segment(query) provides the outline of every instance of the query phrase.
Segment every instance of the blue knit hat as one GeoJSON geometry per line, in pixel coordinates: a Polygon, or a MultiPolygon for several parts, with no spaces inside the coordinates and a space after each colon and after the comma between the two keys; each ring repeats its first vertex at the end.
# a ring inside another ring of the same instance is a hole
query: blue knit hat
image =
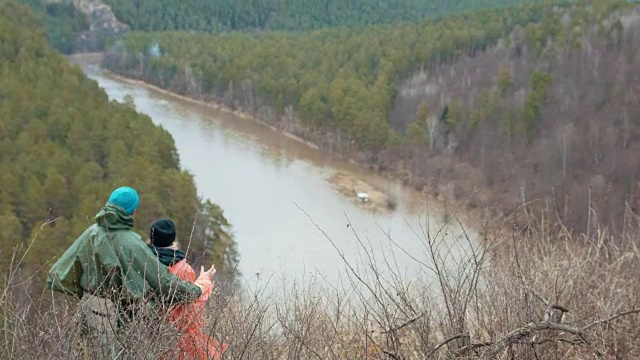
{"type": "Polygon", "coordinates": [[[112,192],[109,198],[108,203],[116,205],[124,209],[127,215],[131,215],[137,208],[139,204],[139,198],[138,194],[134,188],[128,187],[120,187],[112,192]]]}

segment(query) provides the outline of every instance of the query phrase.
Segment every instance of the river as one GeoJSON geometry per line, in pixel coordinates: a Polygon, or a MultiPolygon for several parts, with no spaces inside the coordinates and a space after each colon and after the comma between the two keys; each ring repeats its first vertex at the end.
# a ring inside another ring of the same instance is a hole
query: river
{"type": "Polygon", "coordinates": [[[422,194],[353,164],[336,159],[254,121],[165,94],[140,84],[124,81],[102,71],[95,62],[80,58],[80,65],[88,76],[97,81],[111,99],[122,101],[127,94],[132,95],[137,110],[145,114],[172,134],[180,156],[182,167],[192,173],[199,193],[221,206],[232,225],[240,256],[239,266],[245,281],[263,281],[275,284],[291,280],[324,279],[330,283],[344,277],[348,270],[341,255],[362,272],[366,258],[360,242],[370,249],[380,263],[389,262],[404,276],[412,277],[427,270],[414,259],[428,262],[425,248],[420,224],[434,234],[440,230],[444,246],[450,246],[462,236],[462,228],[454,223],[442,227],[443,216],[422,194]],[[385,193],[393,193],[398,205],[395,210],[374,211],[355,200],[356,194],[348,196],[338,191],[330,180],[339,171],[350,178],[363,180],[385,193]]]}

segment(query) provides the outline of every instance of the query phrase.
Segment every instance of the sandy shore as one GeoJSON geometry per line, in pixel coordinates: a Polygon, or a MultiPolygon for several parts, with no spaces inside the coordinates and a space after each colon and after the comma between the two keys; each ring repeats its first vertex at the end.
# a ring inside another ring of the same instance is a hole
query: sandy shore
{"type": "Polygon", "coordinates": [[[396,205],[397,200],[392,199],[389,194],[385,194],[384,192],[370,184],[356,177],[349,173],[338,171],[329,180],[329,181],[335,189],[360,206],[371,210],[375,212],[380,212],[392,210],[396,205]],[[367,193],[370,201],[364,202],[357,200],[357,192],[363,192],[367,193]]]}

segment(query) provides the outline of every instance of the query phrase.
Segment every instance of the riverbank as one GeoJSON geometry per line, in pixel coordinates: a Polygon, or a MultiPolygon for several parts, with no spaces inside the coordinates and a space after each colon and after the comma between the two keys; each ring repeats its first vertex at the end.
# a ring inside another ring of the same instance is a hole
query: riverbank
{"type": "MultiPolygon", "coordinates": [[[[392,195],[386,194],[382,188],[361,178],[359,178],[348,172],[336,172],[329,180],[336,190],[344,195],[353,202],[366,209],[378,212],[387,212],[396,208],[392,204],[398,200],[392,200],[392,195]],[[365,192],[369,194],[370,201],[366,202],[361,202],[357,200],[356,196],[358,192],[365,192]]],[[[215,110],[228,113],[240,118],[252,121],[273,131],[281,134],[314,150],[318,151],[322,151],[320,147],[293,134],[287,132],[261,121],[256,117],[246,112],[239,110],[234,110],[221,104],[214,102],[207,102],[191,98],[183,95],[177,94],[140,80],[131,79],[124,77],[106,69],[102,69],[103,72],[113,78],[123,82],[140,86],[150,89],[154,91],[183,101],[202,106],[215,110]]],[[[328,156],[334,156],[336,155],[324,153],[328,156]]],[[[353,159],[352,164],[357,164],[353,159]]]]}
{"type": "MultiPolygon", "coordinates": [[[[249,113],[241,110],[235,110],[218,102],[198,100],[184,95],[178,94],[141,80],[128,78],[107,69],[100,67],[103,72],[113,78],[126,83],[142,86],[157,92],[177,99],[213,109],[219,111],[225,112],[241,118],[253,121],[274,131],[276,131],[315,150],[321,150],[317,145],[291,133],[282,130],[261,120],[249,113]]],[[[104,55],[103,53],[87,53],[67,56],[72,62],[74,58],[86,61],[95,62],[98,66],[104,55]]]]}
{"type": "MultiPolygon", "coordinates": [[[[117,80],[129,84],[143,87],[163,95],[189,103],[236,116],[283,135],[290,139],[299,143],[312,150],[321,152],[327,156],[332,157],[356,167],[372,171],[388,181],[400,181],[410,189],[414,204],[409,206],[419,212],[428,209],[429,213],[439,215],[440,220],[458,222],[478,233],[483,233],[485,212],[479,207],[475,206],[468,206],[469,199],[463,196],[463,201],[456,201],[454,178],[439,184],[428,183],[426,179],[413,177],[406,169],[401,167],[383,166],[366,161],[366,156],[356,153],[329,151],[318,145],[286,130],[263,121],[258,117],[239,108],[233,109],[216,101],[204,101],[173,92],[141,80],[129,78],[105,69],[101,68],[104,73],[117,80]]],[[[351,172],[339,172],[327,180],[338,191],[360,207],[380,213],[387,213],[393,210],[398,200],[397,195],[389,192],[388,186],[381,181],[371,181],[351,172]],[[370,193],[372,201],[367,203],[359,202],[356,197],[358,190],[370,193]]],[[[104,54],[100,53],[72,55],[67,57],[71,62],[93,63],[99,66],[104,54]]],[[[477,189],[469,192],[477,194],[481,191],[477,189]]],[[[401,165],[401,161],[395,165],[401,165]]]]}

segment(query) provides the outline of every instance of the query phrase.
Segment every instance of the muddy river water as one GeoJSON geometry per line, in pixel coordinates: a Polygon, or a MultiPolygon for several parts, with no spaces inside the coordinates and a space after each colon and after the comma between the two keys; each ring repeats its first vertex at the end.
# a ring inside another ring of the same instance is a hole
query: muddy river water
{"type": "Polygon", "coordinates": [[[331,283],[343,276],[347,271],[341,255],[364,271],[363,262],[366,258],[362,248],[363,243],[375,257],[377,262],[390,262],[408,277],[427,270],[415,260],[428,261],[422,238],[424,229],[435,235],[437,231],[450,243],[462,234],[461,227],[453,223],[443,228],[443,216],[427,197],[396,182],[381,177],[363,167],[339,160],[249,119],[171,96],[137,83],[124,81],[102,71],[95,61],[76,59],[88,76],[98,82],[112,100],[122,101],[127,94],[134,98],[136,109],[170,132],[175,140],[182,166],[194,175],[198,192],[221,206],[232,225],[240,256],[239,267],[245,280],[268,279],[275,283],[291,279],[306,279],[320,276],[331,283]],[[339,191],[331,180],[338,173],[347,178],[364,182],[393,199],[398,204],[394,211],[384,209],[377,211],[357,201],[355,193],[349,195],[339,191]]]}

